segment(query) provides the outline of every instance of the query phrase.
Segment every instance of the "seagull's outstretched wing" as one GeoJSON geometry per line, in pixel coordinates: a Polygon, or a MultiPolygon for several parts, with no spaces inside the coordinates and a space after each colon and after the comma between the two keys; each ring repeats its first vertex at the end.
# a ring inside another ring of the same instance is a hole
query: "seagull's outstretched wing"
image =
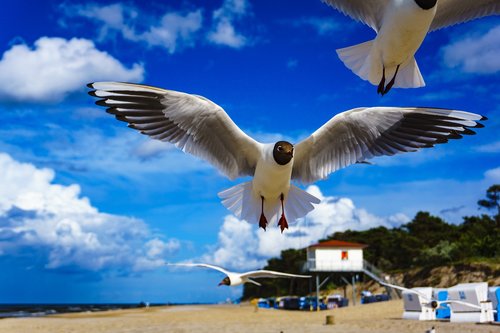
{"type": "Polygon", "coordinates": [[[500,15],[500,1],[496,0],[438,0],[436,14],[430,26],[430,31],[435,30],[456,24],[464,22],[485,16],[492,15],[500,15]]]}
{"type": "Polygon", "coordinates": [[[275,271],[265,270],[259,270],[255,271],[251,271],[240,274],[242,278],[311,278],[311,276],[309,275],[301,275],[285,273],[275,271]]]}
{"type": "Polygon", "coordinates": [[[193,267],[201,267],[213,269],[221,272],[227,275],[231,274],[232,273],[228,271],[221,267],[208,264],[200,263],[169,263],[166,265],[173,266],[193,267]]]}
{"type": "Polygon", "coordinates": [[[253,175],[260,151],[259,143],[251,138],[238,128],[222,108],[204,97],[143,85],[114,82],[97,82],[87,85],[93,89],[89,94],[100,99],[95,104],[107,107],[107,112],[116,116],[117,119],[128,123],[130,127],[155,139],[172,143],[178,148],[208,161],[220,170],[231,179],[241,176],[253,175]]]}
{"type": "Polygon", "coordinates": [[[407,288],[400,286],[387,283],[380,281],[378,281],[380,284],[385,286],[388,287],[412,293],[419,295],[419,296],[428,302],[429,302],[433,301],[427,297],[428,296],[416,290],[407,288]]]}
{"type": "Polygon", "coordinates": [[[487,119],[480,115],[466,112],[446,109],[423,108],[373,107],[353,109],[336,115],[310,136],[295,146],[295,153],[292,178],[303,183],[309,183],[325,178],[331,173],[352,164],[378,156],[417,151],[421,148],[431,147],[436,144],[444,143],[451,139],[459,139],[463,135],[476,134],[468,128],[484,127],[477,121],[487,119]]]}
{"type": "Polygon", "coordinates": [[[476,309],[482,309],[481,306],[480,306],[470,303],[457,300],[444,300],[446,301],[441,301],[438,303],[456,304],[458,304],[470,307],[476,309]]]}
{"type": "Polygon", "coordinates": [[[366,24],[376,31],[380,29],[385,8],[389,1],[390,0],[321,0],[324,2],[354,19],[366,24]]]}

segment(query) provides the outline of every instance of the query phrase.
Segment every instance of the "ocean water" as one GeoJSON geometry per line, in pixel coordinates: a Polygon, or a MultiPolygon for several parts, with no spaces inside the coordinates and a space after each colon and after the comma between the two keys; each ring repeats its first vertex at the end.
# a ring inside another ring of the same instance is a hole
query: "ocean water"
{"type": "MultiPolygon", "coordinates": [[[[145,307],[146,303],[136,303],[132,304],[0,304],[0,318],[29,317],[34,317],[43,316],[61,313],[88,312],[104,311],[122,309],[145,307]]],[[[148,306],[157,306],[164,305],[166,304],[148,304],[148,306]]]]}

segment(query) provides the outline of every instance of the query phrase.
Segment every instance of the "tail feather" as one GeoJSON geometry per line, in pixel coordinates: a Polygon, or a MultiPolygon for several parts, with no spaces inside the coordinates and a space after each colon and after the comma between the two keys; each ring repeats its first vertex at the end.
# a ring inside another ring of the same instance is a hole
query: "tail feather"
{"type": "Polygon", "coordinates": [[[418,66],[416,61],[413,56],[408,62],[409,63],[403,64],[400,68],[396,77],[394,87],[405,88],[416,88],[425,86],[425,83],[418,66]]]}
{"type": "Polygon", "coordinates": [[[372,69],[369,61],[367,61],[372,49],[373,40],[371,40],[366,42],[352,46],[336,50],[337,53],[340,59],[344,64],[347,67],[353,72],[360,77],[365,80],[370,80],[370,72],[372,69]]]}
{"type": "Polygon", "coordinates": [[[299,218],[304,217],[308,213],[314,209],[313,203],[315,204],[319,204],[320,200],[314,196],[303,190],[291,184],[288,194],[287,200],[285,206],[285,212],[289,221],[293,221],[299,218]]]}
{"type": "MultiPolygon", "coordinates": [[[[246,182],[234,186],[226,190],[222,191],[218,194],[221,199],[223,205],[236,216],[251,223],[258,223],[261,211],[262,203],[261,198],[252,191],[252,182],[246,182]]],[[[285,215],[288,221],[292,222],[304,216],[314,208],[313,204],[318,204],[321,200],[291,184],[288,194],[285,197],[284,208],[285,206],[285,215]]],[[[264,213],[269,223],[272,225],[276,224],[281,214],[281,203],[279,198],[266,198],[264,205],[264,213]]]]}
{"type": "MultiPolygon", "coordinates": [[[[337,54],[346,67],[361,78],[368,81],[374,85],[378,85],[382,77],[383,68],[381,59],[375,54],[371,53],[373,44],[373,40],[337,50],[337,54]]],[[[406,88],[416,88],[426,86],[416,62],[412,57],[409,61],[401,65],[398,71],[393,87],[406,88]]],[[[396,67],[386,68],[386,83],[391,79],[395,71],[396,67]]]]}

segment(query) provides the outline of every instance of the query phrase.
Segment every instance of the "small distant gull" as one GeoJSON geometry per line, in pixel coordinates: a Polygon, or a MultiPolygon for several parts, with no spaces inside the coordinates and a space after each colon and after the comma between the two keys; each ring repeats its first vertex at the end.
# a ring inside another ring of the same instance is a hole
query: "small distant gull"
{"type": "MultiPolygon", "coordinates": [[[[183,151],[199,157],[211,163],[230,179],[245,176],[253,176],[251,180],[232,187],[219,193],[222,203],[239,218],[256,223],[265,230],[269,220],[278,222],[281,232],[288,227],[288,221],[293,221],[306,215],[320,200],[292,184],[291,180],[306,184],[326,178],[329,174],[352,164],[364,162],[373,157],[415,151],[476,133],[469,128],[484,127],[478,121],[486,119],[477,114],[457,110],[421,107],[362,107],[339,113],[308,137],[295,145],[286,141],[263,144],[248,136],[237,126],[220,106],[201,96],[137,84],[112,82],[98,82],[87,85],[93,89],[89,94],[98,98],[96,104],[107,107],[107,111],[121,121],[127,122],[128,126],[154,139],[170,142],[183,151]]],[[[276,113],[276,127],[280,130],[280,118],[285,115],[276,113]]]]}
{"type": "Polygon", "coordinates": [[[424,333],[436,333],[435,327],[433,325],[430,330],[426,330],[426,332],[424,333]]]}
{"type": "Polygon", "coordinates": [[[166,265],[174,266],[197,267],[203,267],[213,269],[221,272],[226,275],[219,285],[236,286],[246,283],[252,283],[256,285],[261,286],[261,284],[253,280],[257,278],[310,278],[310,275],[299,275],[267,270],[259,270],[240,273],[228,271],[218,266],[208,264],[200,263],[170,263],[166,265]]]}
{"type": "Polygon", "coordinates": [[[416,88],[426,86],[414,57],[428,32],[484,16],[500,14],[500,1],[496,0],[322,0],[326,3],[354,19],[362,22],[374,29],[377,34],[375,39],[353,46],[336,50],[339,57],[347,67],[364,80],[368,81],[374,85],[378,85],[377,92],[384,96],[392,87],[409,88],[416,88]],[[386,84],[388,77],[390,81],[386,84]]]}
{"type": "Polygon", "coordinates": [[[397,289],[418,295],[422,299],[426,302],[421,304],[424,307],[430,308],[434,310],[441,307],[441,304],[448,304],[452,303],[464,305],[474,309],[481,309],[481,307],[474,304],[462,301],[456,300],[446,300],[440,301],[434,298],[428,298],[425,294],[413,289],[406,288],[401,286],[390,284],[379,280],[378,282],[382,285],[392,288],[397,289]]]}

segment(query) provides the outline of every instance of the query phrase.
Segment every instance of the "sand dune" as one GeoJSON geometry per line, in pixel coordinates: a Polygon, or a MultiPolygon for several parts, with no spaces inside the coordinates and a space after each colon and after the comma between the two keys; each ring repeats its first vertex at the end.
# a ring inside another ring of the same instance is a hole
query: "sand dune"
{"type": "Polygon", "coordinates": [[[67,314],[36,318],[10,318],[0,320],[0,333],[7,333],[111,333],[124,332],[167,333],[216,333],[233,332],[244,333],[249,332],[270,333],[307,333],[340,332],[344,333],[365,332],[382,332],[386,333],[413,332],[423,333],[434,325],[437,333],[448,332],[500,333],[500,325],[464,323],[459,324],[440,321],[432,322],[425,322],[402,320],[402,301],[391,301],[316,312],[306,312],[264,309],[256,309],[250,305],[204,305],[159,307],[144,309],[121,310],[102,312],[67,314]],[[325,325],[326,315],[334,315],[335,325],[325,325]]]}

